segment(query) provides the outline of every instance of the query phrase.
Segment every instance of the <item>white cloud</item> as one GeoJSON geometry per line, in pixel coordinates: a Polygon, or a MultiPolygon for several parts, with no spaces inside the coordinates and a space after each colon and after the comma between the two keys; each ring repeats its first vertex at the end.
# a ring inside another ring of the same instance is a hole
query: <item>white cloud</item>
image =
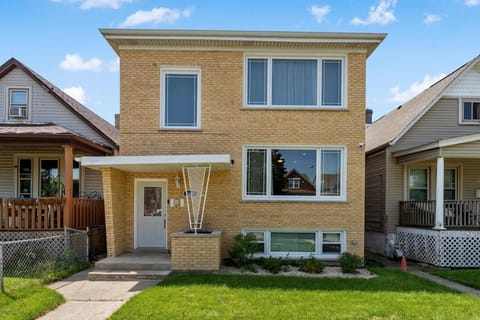
{"type": "Polygon", "coordinates": [[[64,59],[60,64],[60,68],[65,70],[72,71],[95,71],[97,72],[101,70],[102,65],[102,61],[98,58],[92,58],[89,60],[84,60],[79,54],[75,53],[76,54],[67,54],[64,59]]]}
{"type": "Polygon", "coordinates": [[[330,7],[327,5],[320,7],[314,5],[310,7],[310,13],[314,16],[317,23],[322,23],[322,22],[325,17],[330,11],[330,7]]]}
{"type": "Polygon", "coordinates": [[[475,6],[480,5],[480,0],[466,0],[464,1],[465,5],[466,5],[470,7],[471,7],[475,6]]]}
{"type": "Polygon", "coordinates": [[[352,24],[357,25],[366,25],[375,24],[384,25],[388,24],[397,20],[394,14],[394,10],[396,5],[396,0],[379,0],[378,6],[371,6],[368,13],[368,17],[366,19],[362,19],[358,17],[353,18],[351,21],[352,24]]]}
{"type": "Polygon", "coordinates": [[[75,3],[80,3],[80,8],[84,10],[87,10],[93,8],[107,8],[118,9],[121,7],[122,3],[130,3],[134,0],[50,0],[51,2],[55,2],[60,3],[58,2],[75,3]]]}
{"type": "Polygon", "coordinates": [[[181,18],[185,18],[191,15],[192,10],[189,8],[182,10],[163,7],[154,8],[150,11],[144,11],[140,10],[128,16],[124,22],[119,26],[124,27],[135,26],[141,24],[149,23],[160,24],[170,24],[174,23],[181,18]]]}
{"type": "Polygon", "coordinates": [[[86,95],[83,88],[80,86],[72,86],[74,87],[64,88],[63,91],[79,102],[83,104],[85,103],[86,99],[86,95]]]}
{"type": "Polygon", "coordinates": [[[400,87],[396,86],[390,89],[392,96],[388,101],[399,103],[403,103],[407,101],[426,89],[436,82],[445,77],[446,75],[442,73],[433,76],[425,75],[422,82],[413,82],[408,88],[403,91],[400,91],[400,87]]]}
{"type": "Polygon", "coordinates": [[[107,63],[107,67],[108,71],[113,72],[118,72],[119,70],[119,66],[120,60],[118,57],[112,60],[107,63]]]}
{"type": "Polygon", "coordinates": [[[425,16],[424,20],[424,24],[428,25],[432,25],[432,24],[440,21],[448,15],[442,14],[430,14],[426,13],[425,16]]]}

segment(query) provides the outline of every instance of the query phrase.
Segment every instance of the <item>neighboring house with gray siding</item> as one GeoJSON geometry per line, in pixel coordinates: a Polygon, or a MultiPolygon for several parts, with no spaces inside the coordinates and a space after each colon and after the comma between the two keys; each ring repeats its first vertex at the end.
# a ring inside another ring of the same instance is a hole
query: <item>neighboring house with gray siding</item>
{"type": "Polygon", "coordinates": [[[365,212],[366,238],[366,249],[389,256],[393,255],[394,248],[400,248],[408,258],[446,267],[480,267],[480,56],[465,64],[410,100],[368,126],[366,136],[366,208],[365,212]]]}
{"type": "Polygon", "coordinates": [[[66,163],[65,158],[72,159],[87,155],[114,155],[118,148],[118,130],[111,124],[104,120],[35,72],[17,60],[13,58],[0,66],[0,198],[34,198],[46,196],[60,196],[51,190],[52,181],[59,178],[64,184],[65,170],[72,170],[73,197],[87,196],[92,194],[101,195],[102,189],[102,178],[100,172],[80,167],[76,161],[66,163]]]}

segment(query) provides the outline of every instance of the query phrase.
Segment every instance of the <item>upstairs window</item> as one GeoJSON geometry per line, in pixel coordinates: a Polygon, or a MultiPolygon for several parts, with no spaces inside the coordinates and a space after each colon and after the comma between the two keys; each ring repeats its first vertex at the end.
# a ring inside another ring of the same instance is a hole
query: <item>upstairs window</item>
{"type": "Polygon", "coordinates": [[[162,94],[161,105],[161,128],[172,129],[196,129],[200,128],[200,69],[164,69],[161,71],[162,79],[162,86],[161,90],[162,94]]]}
{"type": "Polygon", "coordinates": [[[462,113],[463,117],[462,118],[463,122],[480,122],[480,101],[463,101],[463,108],[462,113]]]}
{"type": "Polygon", "coordinates": [[[312,59],[261,57],[263,58],[246,58],[246,107],[288,107],[313,108],[317,107],[332,108],[344,108],[344,59],[322,59],[316,58],[312,59]]]}
{"type": "Polygon", "coordinates": [[[21,120],[28,119],[29,100],[29,89],[23,88],[8,88],[8,118],[12,120],[21,120]]]}

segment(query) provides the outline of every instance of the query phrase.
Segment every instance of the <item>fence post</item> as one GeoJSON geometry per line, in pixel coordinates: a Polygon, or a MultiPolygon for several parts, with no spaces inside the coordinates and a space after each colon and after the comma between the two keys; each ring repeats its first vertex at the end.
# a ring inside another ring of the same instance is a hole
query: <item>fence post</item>
{"type": "Polygon", "coordinates": [[[91,230],[89,226],[87,226],[86,231],[86,258],[89,263],[90,261],[90,240],[91,230]]]}
{"type": "Polygon", "coordinates": [[[4,280],[3,263],[3,259],[4,261],[3,254],[3,245],[0,241],[0,293],[4,293],[4,280]]]}
{"type": "Polygon", "coordinates": [[[69,242],[68,235],[67,227],[68,226],[64,225],[64,253],[67,252],[69,246],[69,242]]]}

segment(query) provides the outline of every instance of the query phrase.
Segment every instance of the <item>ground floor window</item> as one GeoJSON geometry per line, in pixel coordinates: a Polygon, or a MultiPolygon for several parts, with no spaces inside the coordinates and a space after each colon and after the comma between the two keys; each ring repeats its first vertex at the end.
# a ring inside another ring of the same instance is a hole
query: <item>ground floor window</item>
{"type": "MultiPolygon", "coordinates": [[[[61,163],[60,158],[46,156],[38,156],[28,157],[18,156],[15,161],[17,170],[16,177],[16,189],[14,197],[23,198],[48,197],[56,197],[63,196],[65,188],[64,183],[64,176],[61,167],[63,167],[63,162],[61,163]]],[[[72,173],[73,179],[73,197],[79,197],[81,183],[80,164],[74,160],[72,173]]]]}
{"type": "Polygon", "coordinates": [[[346,250],[345,237],[345,231],[325,231],[321,230],[296,232],[298,231],[280,230],[244,230],[244,234],[249,234],[255,237],[257,244],[257,251],[256,256],[292,257],[294,258],[314,256],[318,258],[336,258],[346,250]]]}
{"type": "Polygon", "coordinates": [[[344,201],[346,197],[346,182],[345,147],[296,147],[292,146],[284,147],[275,147],[249,146],[244,148],[244,162],[243,181],[244,189],[242,198],[252,200],[275,200],[286,201],[294,200],[307,201],[313,200],[320,201],[344,201]]]}

